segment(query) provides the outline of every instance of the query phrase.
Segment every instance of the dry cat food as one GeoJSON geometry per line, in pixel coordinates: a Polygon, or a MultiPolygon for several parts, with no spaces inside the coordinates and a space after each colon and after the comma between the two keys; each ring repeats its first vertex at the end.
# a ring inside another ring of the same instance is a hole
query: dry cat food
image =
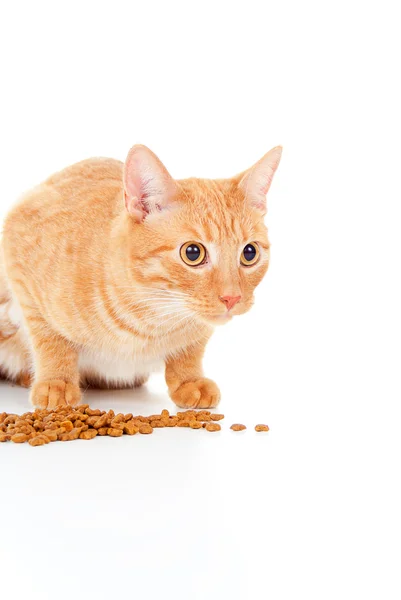
{"type": "Polygon", "coordinates": [[[255,431],[258,432],[265,432],[269,431],[269,427],[267,425],[261,424],[259,424],[255,426],[255,431]]]}
{"type": "MultiPolygon", "coordinates": [[[[98,409],[91,409],[87,403],[73,408],[69,406],[60,406],[53,410],[47,409],[36,409],[32,412],[27,412],[22,415],[0,413],[0,442],[11,441],[18,444],[27,442],[32,446],[40,446],[56,441],[91,440],[98,436],[120,437],[124,435],[151,434],[155,428],[175,427],[195,429],[204,429],[209,432],[221,431],[221,427],[218,421],[224,419],[224,415],[204,410],[197,411],[193,410],[180,411],[175,415],[170,415],[169,411],[165,409],[159,414],[147,416],[120,413],[116,414],[113,410],[105,411],[98,409]]],[[[256,432],[269,431],[269,426],[260,424],[255,426],[256,432]]],[[[247,426],[240,424],[232,424],[231,429],[235,431],[245,430],[247,426]]]]}
{"type": "Polygon", "coordinates": [[[221,430],[221,426],[217,423],[209,422],[211,423],[208,423],[204,424],[205,429],[210,432],[213,432],[221,430]]]}
{"type": "Polygon", "coordinates": [[[200,411],[190,410],[178,412],[177,415],[170,415],[169,411],[165,409],[159,414],[151,415],[147,417],[141,415],[135,416],[131,413],[124,415],[123,413],[115,414],[113,410],[105,411],[98,409],[92,409],[85,404],[76,407],[60,406],[53,410],[47,409],[36,409],[32,412],[28,412],[21,415],[0,413],[0,442],[11,441],[15,443],[22,443],[27,442],[32,446],[40,446],[55,441],[72,441],[77,439],[90,440],[98,436],[122,437],[122,435],[151,434],[155,428],[174,427],[186,427],[194,429],[200,429],[207,425],[206,430],[211,431],[220,430],[220,425],[214,422],[224,418],[223,414],[213,414],[209,411],[200,411]]]}

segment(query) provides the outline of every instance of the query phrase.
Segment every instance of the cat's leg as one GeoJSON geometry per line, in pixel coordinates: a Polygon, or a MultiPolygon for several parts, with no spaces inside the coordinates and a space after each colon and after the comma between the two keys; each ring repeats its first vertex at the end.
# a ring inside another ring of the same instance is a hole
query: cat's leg
{"type": "Polygon", "coordinates": [[[218,386],[211,380],[203,377],[202,362],[204,350],[204,345],[194,345],[187,348],[185,352],[167,360],[165,375],[170,395],[177,406],[184,408],[209,408],[217,406],[220,399],[220,392],[218,386]]]}
{"type": "Polygon", "coordinates": [[[30,398],[33,405],[40,408],[54,408],[59,405],[77,405],[81,399],[81,393],[79,385],[78,352],[70,342],[52,330],[42,317],[29,315],[26,319],[32,343],[34,358],[35,376],[30,398]]]}
{"type": "Polygon", "coordinates": [[[133,384],[133,388],[138,388],[144,385],[148,381],[149,377],[149,375],[142,375],[144,376],[139,376],[135,377],[133,384]]]}
{"type": "Polygon", "coordinates": [[[24,332],[20,329],[12,335],[5,337],[0,330],[0,377],[15,383],[24,387],[29,387],[31,379],[32,365],[31,356],[24,332]]]}
{"type": "Polygon", "coordinates": [[[0,300],[0,377],[16,383],[25,387],[29,387],[32,367],[31,357],[25,332],[18,322],[9,315],[13,312],[11,298],[4,295],[0,300]]]}

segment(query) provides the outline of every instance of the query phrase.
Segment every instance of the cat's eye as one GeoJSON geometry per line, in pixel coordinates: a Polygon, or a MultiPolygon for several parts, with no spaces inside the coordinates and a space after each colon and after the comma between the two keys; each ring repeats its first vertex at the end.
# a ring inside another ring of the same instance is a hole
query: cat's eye
{"type": "Polygon", "coordinates": [[[245,246],[241,254],[240,261],[243,266],[251,266],[255,264],[259,259],[260,253],[258,245],[255,243],[250,243],[245,246]]]}
{"type": "Polygon", "coordinates": [[[198,266],[202,264],[206,258],[206,250],[204,246],[200,243],[191,241],[186,243],[181,247],[180,252],[181,259],[189,266],[198,266]]]}

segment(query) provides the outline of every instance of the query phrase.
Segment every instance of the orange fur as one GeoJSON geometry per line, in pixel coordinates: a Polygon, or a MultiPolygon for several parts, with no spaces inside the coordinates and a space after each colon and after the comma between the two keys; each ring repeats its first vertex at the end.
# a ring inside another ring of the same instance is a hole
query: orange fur
{"type": "Polygon", "coordinates": [[[172,399],[180,406],[215,407],[220,395],[215,383],[203,377],[202,355],[215,326],[249,310],[253,302],[253,292],[269,266],[269,243],[263,217],[265,210],[264,199],[282,151],[275,148],[250,170],[232,179],[222,180],[189,179],[174,181],[154,154],[141,145],[130,150],[126,164],[110,159],[91,159],[72,166],[56,174],[24,196],[7,216],[4,226],[0,264],[0,370],[8,378],[27,383],[31,374],[34,378],[30,401],[36,406],[54,406],[64,403],[75,404],[81,400],[80,385],[98,385],[102,387],[123,387],[140,385],[160,362],[166,366],[166,380],[172,399]],[[180,247],[190,240],[204,245],[208,253],[208,262],[198,267],[187,266],[180,257],[180,247]],[[253,267],[243,267],[239,260],[242,249],[249,242],[257,242],[261,258],[253,267]],[[241,299],[229,312],[220,297],[240,295],[241,299]]]}

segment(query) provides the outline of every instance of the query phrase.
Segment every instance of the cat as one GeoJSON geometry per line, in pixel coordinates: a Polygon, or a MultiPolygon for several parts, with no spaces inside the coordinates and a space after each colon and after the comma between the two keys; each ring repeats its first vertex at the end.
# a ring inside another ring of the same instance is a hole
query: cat
{"type": "Polygon", "coordinates": [[[88,386],[108,388],[136,387],[145,383],[150,373],[164,364],[169,395],[178,407],[208,408],[217,406],[220,398],[218,385],[203,375],[202,359],[206,345],[215,327],[249,310],[253,303],[253,292],[266,273],[269,262],[269,242],[265,224],[266,196],[281,157],[282,147],[275,147],[250,169],[230,179],[210,180],[193,178],[174,180],[156,155],[145,146],[136,144],[129,152],[125,163],[113,159],[97,158],[82,161],[55,174],[25,195],[6,217],[1,244],[0,273],[0,370],[3,377],[31,387],[30,400],[34,407],[51,409],[63,404],[74,405],[81,403],[82,389],[88,386]]]}

